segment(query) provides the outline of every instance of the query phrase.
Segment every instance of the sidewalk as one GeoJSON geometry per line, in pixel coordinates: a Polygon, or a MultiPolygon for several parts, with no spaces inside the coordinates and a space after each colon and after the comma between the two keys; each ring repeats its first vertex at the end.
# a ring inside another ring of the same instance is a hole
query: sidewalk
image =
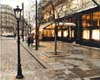
{"type": "Polygon", "coordinates": [[[58,41],[57,44],[57,48],[58,48],[57,50],[59,55],[55,56],[54,53],[54,42],[40,42],[40,45],[39,50],[36,51],[35,49],[35,44],[33,44],[34,46],[32,48],[28,48],[26,43],[24,41],[22,44],[25,49],[32,55],[35,56],[36,59],[47,69],[46,73],[48,74],[47,76],[52,80],[83,80],[81,79],[86,80],[100,80],[100,50],[95,48],[92,48],[84,46],[77,45],[69,43],[63,42],[58,41]]]}
{"type": "Polygon", "coordinates": [[[0,38],[0,80],[50,80],[52,79],[48,79],[48,78],[45,73],[45,69],[30,55],[29,54],[21,45],[20,48],[21,54],[20,52],[21,57],[22,73],[24,75],[24,79],[16,79],[17,69],[17,43],[16,39],[12,38],[11,38],[4,37],[0,38]]]}

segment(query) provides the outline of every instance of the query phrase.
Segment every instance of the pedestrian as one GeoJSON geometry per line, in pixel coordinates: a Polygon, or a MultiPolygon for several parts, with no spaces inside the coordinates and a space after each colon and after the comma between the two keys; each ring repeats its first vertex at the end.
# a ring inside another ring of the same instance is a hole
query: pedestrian
{"type": "Polygon", "coordinates": [[[33,35],[31,33],[30,38],[30,44],[32,48],[34,42],[33,35]]]}
{"type": "Polygon", "coordinates": [[[31,38],[29,33],[27,40],[28,46],[29,48],[31,44],[31,38]]]}
{"type": "Polygon", "coordinates": [[[28,34],[27,44],[28,42],[28,47],[32,47],[33,43],[33,37],[31,33],[29,36],[28,34]]]}

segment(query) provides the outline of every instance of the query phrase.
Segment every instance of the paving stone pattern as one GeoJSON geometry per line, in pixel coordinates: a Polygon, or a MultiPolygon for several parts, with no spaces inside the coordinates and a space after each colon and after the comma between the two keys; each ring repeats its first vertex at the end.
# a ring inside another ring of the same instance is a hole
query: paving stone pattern
{"type": "MultiPolygon", "coordinates": [[[[35,48],[35,43],[33,43],[33,47],[28,48],[27,43],[25,42],[21,42],[21,57],[22,66],[23,74],[25,78],[22,80],[99,80],[100,74],[100,50],[98,49],[85,46],[77,45],[69,43],[63,42],[58,41],[57,44],[57,51],[64,55],[54,56],[55,55],[51,52],[54,52],[54,42],[50,41],[52,42],[40,42],[40,45],[39,50],[36,51],[35,48]],[[30,52],[33,55],[45,66],[48,68],[46,69],[45,69],[28,53],[30,52]],[[24,46],[29,52],[27,52],[22,46],[24,46]]],[[[2,38],[4,39],[0,39],[0,45],[1,43],[0,50],[1,51],[0,56],[1,61],[0,64],[0,80],[13,80],[17,79],[15,78],[17,70],[16,71],[17,67],[17,48],[16,39],[12,39],[2,38]]]]}
{"type": "MultiPolygon", "coordinates": [[[[100,55],[99,57],[100,53],[100,50],[98,49],[97,49],[90,47],[78,45],[73,44],[69,43],[62,42],[58,42],[58,48],[57,46],[58,50],[56,51],[63,53],[61,54],[66,54],[62,56],[54,56],[54,54],[52,54],[54,50],[54,42],[40,42],[40,45],[44,45],[46,47],[39,47],[39,50],[37,51],[35,51],[35,46],[30,49],[29,47],[30,52],[36,53],[37,56],[38,54],[38,58],[50,66],[49,68],[53,71],[55,72],[53,73],[54,74],[50,73],[55,76],[55,79],[54,80],[80,80],[84,79],[85,80],[90,80],[90,77],[100,76],[100,55]],[[57,72],[61,71],[60,72],[62,73],[57,74],[57,72]]],[[[25,47],[27,48],[27,46],[25,47]]]]}
{"type": "MultiPolygon", "coordinates": [[[[1,58],[0,63],[0,80],[14,80],[16,79],[17,67],[17,47],[16,40],[14,39],[8,39],[2,38],[4,39],[0,39],[0,60],[1,58]]],[[[45,77],[44,73],[44,70],[40,64],[38,63],[37,62],[37,61],[33,59],[23,47],[21,47],[21,58],[22,66],[22,70],[24,77],[24,79],[22,80],[41,80],[39,79],[44,80],[49,80],[45,77]]]]}

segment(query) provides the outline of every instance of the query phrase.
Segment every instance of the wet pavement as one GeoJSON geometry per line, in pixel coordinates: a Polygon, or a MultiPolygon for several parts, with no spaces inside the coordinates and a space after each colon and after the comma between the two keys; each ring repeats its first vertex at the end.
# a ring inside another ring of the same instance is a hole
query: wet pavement
{"type": "MultiPolygon", "coordinates": [[[[33,43],[33,47],[28,48],[26,42],[21,42],[21,57],[23,73],[25,78],[22,80],[100,80],[100,49],[98,48],[89,47],[75,44],[76,43],[70,43],[62,42],[58,41],[57,44],[57,55],[54,54],[54,42],[50,41],[52,42],[40,42],[40,45],[39,50],[36,51],[35,48],[35,43],[33,43]],[[32,54],[38,61],[38,63],[34,58],[33,60],[32,54]],[[44,66],[45,68],[42,67],[44,66]]],[[[0,48],[2,53],[0,53],[1,64],[0,65],[2,65],[0,69],[0,80],[15,80],[16,71],[17,61],[16,63],[17,57],[16,59],[17,54],[16,49],[16,40],[14,39],[2,39],[4,40],[0,41],[1,46],[0,48]]]]}
{"type": "MultiPolygon", "coordinates": [[[[17,80],[19,79],[16,79],[17,67],[17,47],[16,40],[12,38],[3,38],[1,39],[0,37],[0,80],[17,80]]],[[[44,74],[44,68],[31,56],[29,54],[21,45],[21,58],[22,66],[22,70],[24,77],[25,78],[20,80],[38,80],[42,79],[43,80],[47,80],[47,79],[44,74]]]]}
{"type": "MultiPolygon", "coordinates": [[[[31,47],[33,48],[28,48],[26,44],[22,44],[34,55],[39,57],[36,57],[46,66],[49,71],[46,72],[53,76],[52,79],[53,80],[99,80],[95,78],[99,78],[100,79],[100,52],[99,48],[96,48],[84,46],[68,43],[58,41],[57,48],[58,55],[55,55],[54,50],[54,42],[40,42],[40,46],[38,51],[35,51],[35,46],[31,47]],[[91,79],[94,78],[96,79],[91,79]]],[[[35,45],[34,43],[33,45],[35,45]]]]}

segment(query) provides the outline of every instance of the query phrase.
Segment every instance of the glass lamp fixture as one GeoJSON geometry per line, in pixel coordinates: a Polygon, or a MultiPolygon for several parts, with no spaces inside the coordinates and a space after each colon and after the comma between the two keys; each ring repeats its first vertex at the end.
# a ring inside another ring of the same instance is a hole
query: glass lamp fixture
{"type": "Polygon", "coordinates": [[[18,5],[16,9],[14,9],[15,16],[17,20],[18,18],[18,21],[21,17],[21,10],[18,5]]]}

